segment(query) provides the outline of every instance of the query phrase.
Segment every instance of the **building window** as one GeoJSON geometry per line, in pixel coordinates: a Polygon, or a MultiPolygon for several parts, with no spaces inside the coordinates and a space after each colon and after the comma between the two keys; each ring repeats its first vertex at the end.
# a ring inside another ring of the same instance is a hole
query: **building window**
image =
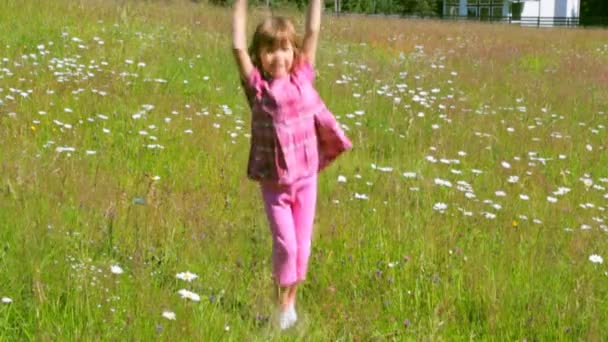
{"type": "MultiPolygon", "coordinates": [[[[465,0],[467,7],[467,17],[472,18],[478,17],[484,19],[497,18],[501,18],[506,15],[504,12],[504,5],[506,0],[465,0]]],[[[445,16],[460,16],[460,11],[459,9],[461,0],[445,0],[445,16]]],[[[516,9],[516,3],[512,3],[513,8],[516,9]]]]}
{"type": "Polygon", "coordinates": [[[458,16],[459,14],[459,7],[457,6],[447,6],[446,9],[446,15],[449,16],[458,16]]]}
{"type": "Polygon", "coordinates": [[[483,7],[479,7],[479,17],[483,19],[487,19],[490,15],[490,7],[484,6],[483,7]]]}
{"type": "Polygon", "coordinates": [[[494,6],[492,9],[492,17],[498,18],[503,17],[503,9],[502,7],[494,6]]]}

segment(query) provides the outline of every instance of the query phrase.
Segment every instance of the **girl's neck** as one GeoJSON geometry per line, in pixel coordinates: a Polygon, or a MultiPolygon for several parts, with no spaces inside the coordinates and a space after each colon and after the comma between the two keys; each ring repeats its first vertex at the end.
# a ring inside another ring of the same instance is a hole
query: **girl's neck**
{"type": "Polygon", "coordinates": [[[286,74],[281,76],[275,77],[272,76],[264,72],[263,76],[266,81],[270,83],[275,82],[273,81],[288,79],[291,75],[291,73],[286,74]]]}

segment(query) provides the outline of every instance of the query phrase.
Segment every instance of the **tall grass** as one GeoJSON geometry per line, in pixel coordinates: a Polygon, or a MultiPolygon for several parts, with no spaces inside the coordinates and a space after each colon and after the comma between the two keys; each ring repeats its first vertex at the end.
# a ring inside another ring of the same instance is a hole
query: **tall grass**
{"type": "MultiPolygon", "coordinates": [[[[249,115],[229,49],[230,12],[193,2],[3,1],[0,13],[0,255],[0,295],[13,302],[0,304],[0,334],[3,340],[257,340],[280,339],[319,340],[604,340],[607,336],[606,264],[590,262],[590,255],[607,256],[606,204],[608,189],[606,134],[608,99],[608,32],[601,30],[527,29],[504,25],[325,16],[317,69],[317,87],[327,104],[345,126],[356,147],[321,176],[317,216],[309,276],[299,295],[298,309],[302,319],[294,330],[279,334],[272,325],[270,239],[257,185],[244,177],[248,149],[249,115]],[[179,289],[189,289],[201,296],[198,302],[180,298],[179,289]],[[176,278],[176,273],[188,270],[200,276],[190,283],[176,278]],[[176,321],[163,318],[163,311],[175,312],[176,321]],[[112,264],[123,268],[122,275],[109,272],[112,264]]],[[[251,27],[265,11],[253,10],[251,27]]],[[[287,11],[301,23],[301,15],[287,11]]]]}

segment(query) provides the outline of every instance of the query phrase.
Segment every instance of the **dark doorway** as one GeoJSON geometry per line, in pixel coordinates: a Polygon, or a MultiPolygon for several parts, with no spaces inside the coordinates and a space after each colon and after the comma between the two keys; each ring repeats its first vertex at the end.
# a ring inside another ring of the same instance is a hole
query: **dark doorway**
{"type": "Polygon", "coordinates": [[[523,6],[524,4],[520,2],[513,2],[515,3],[511,3],[511,14],[512,20],[521,20],[521,14],[523,10],[523,6]]]}

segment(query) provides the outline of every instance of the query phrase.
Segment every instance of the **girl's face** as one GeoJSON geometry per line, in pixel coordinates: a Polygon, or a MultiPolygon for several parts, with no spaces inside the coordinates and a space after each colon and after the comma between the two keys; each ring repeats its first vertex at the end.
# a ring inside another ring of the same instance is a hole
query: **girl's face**
{"type": "Polygon", "coordinates": [[[288,41],[275,47],[271,46],[263,47],[260,52],[260,60],[262,65],[263,71],[273,78],[280,78],[289,75],[294,61],[294,50],[292,44],[288,41]]]}

